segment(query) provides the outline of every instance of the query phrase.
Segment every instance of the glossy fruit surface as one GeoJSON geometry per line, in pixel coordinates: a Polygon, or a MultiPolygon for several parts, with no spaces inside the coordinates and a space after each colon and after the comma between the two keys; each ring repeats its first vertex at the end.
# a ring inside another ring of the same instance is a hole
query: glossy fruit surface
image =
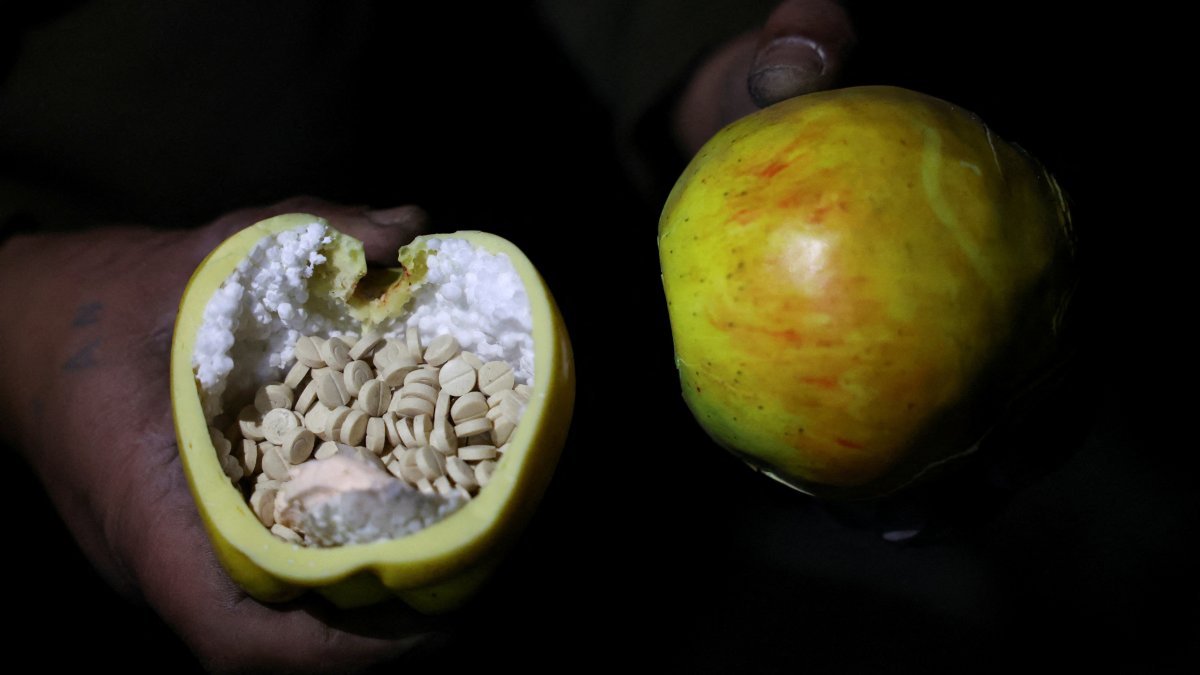
{"type": "Polygon", "coordinates": [[[673,189],[660,220],[658,246],[684,398],[701,425],[719,443],[779,480],[817,495],[870,496],[892,491],[944,460],[969,451],[1058,359],[1063,317],[1075,284],[1070,218],[1055,180],[1033,158],[995,136],[977,117],[947,102],[901,88],[864,87],[807,95],[766,108],[723,129],[701,149],[673,189]]]}
{"type": "MultiPolygon", "coordinates": [[[[422,612],[442,612],[463,604],[482,584],[523,529],[548,484],[565,441],[574,402],[573,361],[568,336],[550,292],[529,260],[512,243],[490,234],[467,231],[433,237],[464,239],[490,252],[506,254],[523,281],[532,309],[534,346],[534,391],[504,457],[486,488],[463,508],[431,527],[401,539],[331,548],[307,548],[283,542],[260,524],[245,499],[224,474],[208,431],[192,363],[197,334],[209,299],[257,243],[265,237],[321,219],[303,214],[288,214],[257,223],[226,240],[204,260],[193,275],[181,302],[172,349],[172,400],[180,453],[197,506],[221,562],[234,580],[260,601],[285,601],[313,588],[343,607],[372,603],[394,594],[422,612]]],[[[321,250],[330,258],[310,286],[313,303],[344,302],[362,303],[352,291],[366,270],[360,241],[335,232],[331,243],[321,250]]],[[[357,316],[380,318],[379,312],[401,313],[407,310],[384,293],[377,302],[357,308],[357,316]]],[[[400,250],[401,261],[420,260],[427,236],[400,250]]]]}

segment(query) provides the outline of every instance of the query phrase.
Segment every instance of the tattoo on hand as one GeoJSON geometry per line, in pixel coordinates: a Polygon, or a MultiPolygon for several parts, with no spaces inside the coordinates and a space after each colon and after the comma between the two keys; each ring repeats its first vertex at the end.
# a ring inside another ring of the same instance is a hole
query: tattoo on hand
{"type": "Polygon", "coordinates": [[[102,303],[98,301],[93,301],[81,305],[77,310],[71,324],[74,327],[80,327],[90,325],[99,321],[99,316],[102,309],[102,303]]]}
{"type": "Polygon", "coordinates": [[[83,346],[67,359],[62,368],[65,371],[76,371],[92,367],[97,365],[97,360],[94,352],[101,342],[101,338],[95,338],[83,346]]]}
{"type": "MultiPolygon", "coordinates": [[[[94,338],[87,342],[65,361],[62,367],[63,371],[76,371],[92,367],[98,363],[95,352],[101,342],[101,338],[94,338]]],[[[100,316],[104,305],[98,301],[92,301],[81,304],[77,309],[71,323],[72,327],[79,328],[97,324],[100,320],[100,316]]]]}

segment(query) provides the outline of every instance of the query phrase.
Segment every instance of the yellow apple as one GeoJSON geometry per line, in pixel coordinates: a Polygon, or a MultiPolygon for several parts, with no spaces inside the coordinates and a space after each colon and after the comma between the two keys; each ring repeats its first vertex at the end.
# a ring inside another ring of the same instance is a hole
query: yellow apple
{"type": "Polygon", "coordinates": [[[716,441],[775,478],[806,492],[834,496],[880,495],[908,483],[937,464],[968,451],[1004,416],[1008,406],[1038,381],[1058,358],[1063,317],[1074,287],[1073,240],[1068,212],[1056,181],[1028,154],[996,137],[976,116],[947,102],[902,88],[862,87],[808,95],[771,106],[724,128],[701,149],[672,190],[661,218],[658,245],[684,399],[700,423],[716,441]]]}

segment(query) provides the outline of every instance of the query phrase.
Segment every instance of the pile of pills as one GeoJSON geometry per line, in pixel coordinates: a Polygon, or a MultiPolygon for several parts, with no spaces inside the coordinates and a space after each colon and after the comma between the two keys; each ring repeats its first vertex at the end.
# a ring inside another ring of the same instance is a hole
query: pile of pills
{"type": "Polygon", "coordinates": [[[267,384],[258,389],[253,404],[243,407],[225,435],[215,428],[209,428],[223,469],[232,482],[244,482],[251,490],[249,503],[262,523],[281,538],[302,544],[304,537],[274,520],[276,495],[294,465],[352,451],[422,492],[470,498],[488,483],[531,395],[527,385],[516,383],[512,368],[505,361],[484,361],[462,348],[452,335],[440,335],[423,348],[416,330],[410,326],[403,340],[388,340],[377,334],[328,338],[301,336],[293,347],[296,361],[282,382],[267,384]]]}

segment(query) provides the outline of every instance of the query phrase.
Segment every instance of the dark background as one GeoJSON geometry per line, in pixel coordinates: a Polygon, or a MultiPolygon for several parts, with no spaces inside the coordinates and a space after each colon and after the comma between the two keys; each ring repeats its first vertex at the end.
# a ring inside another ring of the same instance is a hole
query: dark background
{"type": "MultiPolygon", "coordinates": [[[[845,84],[896,84],[961,103],[1044,161],[1072,197],[1084,264],[1078,380],[1001,454],[972,461],[954,480],[901,501],[825,506],[755,474],[707,440],[679,399],[654,239],[660,195],[642,196],[622,177],[605,112],[524,4],[465,13],[433,9],[384,10],[365,25],[333,23],[331,31],[379,30],[373,39],[328,49],[353,76],[319,88],[330,60],[312,57],[298,79],[239,83],[233,92],[145,106],[130,146],[116,133],[45,159],[17,147],[2,166],[70,190],[92,217],[180,226],[199,225],[233,208],[305,193],[350,203],[418,203],[430,209],[440,230],[483,228],[510,238],[530,256],[555,292],[574,342],[579,388],[572,432],[555,480],[519,546],[479,599],[448,620],[452,643],[419,666],[632,664],[708,672],[808,670],[817,672],[1004,671],[1042,666],[1173,673],[1199,658],[1195,464],[1163,372],[1172,368],[1177,294],[1163,257],[1179,221],[1158,154],[1175,142],[1168,106],[1160,103],[1169,59],[1162,15],[1048,12],[1040,2],[1009,2],[985,10],[967,2],[855,4],[860,43],[845,84]],[[928,535],[905,545],[885,542],[880,531],[924,522],[928,535]],[[96,174],[115,171],[118,177],[97,188],[96,174]]],[[[18,646],[40,635],[85,646],[54,658],[88,663],[196,667],[185,648],[151,611],[121,601],[91,570],[24,465],[11,459],[12,487],[3,497],[10,524],[8,617],[20,627],[10,639],[18,646]]],[[[194,78],[193,91],[223,92],[196,64],[254,53],[304,55],[315,38],[246,11],[220,31],[220,42],[166,51],[158,81],[194,78]]],[[[50,22],[79,9],[69,2],[41,17],[50,22]]],[[[89,77],[66,68],[49,77],[82,83],[89,77]]],[[[138,17],[111,17],[115,35],[138,17]]],[[[113,96],[73,90],[60,96],[113,96]]]]}

